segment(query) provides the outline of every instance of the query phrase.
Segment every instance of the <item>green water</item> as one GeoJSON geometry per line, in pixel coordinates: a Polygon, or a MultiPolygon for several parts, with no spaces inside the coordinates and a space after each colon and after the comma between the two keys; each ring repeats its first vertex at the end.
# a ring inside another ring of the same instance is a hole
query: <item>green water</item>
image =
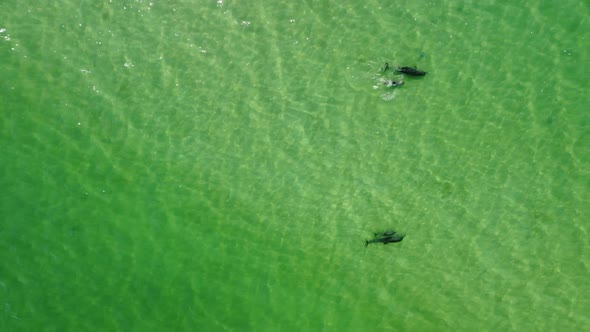
{"type": "Polygon", "coordinates": [[[501,3],[494,1],[227,1],[3,1],[0,5],[0,331],[581,331],[590,329],[590,145],[589,85],[590,5],[583,1],[501,3]],[[386,61],[393,65],[417,66],[430,74],[421,78],[404,77],[404,87],[386,89],[381,80],[400,77],[379,71],[386,61]],[[372,232],[392,228],[407,234],[402,243],[363,247],[372,232]]]}

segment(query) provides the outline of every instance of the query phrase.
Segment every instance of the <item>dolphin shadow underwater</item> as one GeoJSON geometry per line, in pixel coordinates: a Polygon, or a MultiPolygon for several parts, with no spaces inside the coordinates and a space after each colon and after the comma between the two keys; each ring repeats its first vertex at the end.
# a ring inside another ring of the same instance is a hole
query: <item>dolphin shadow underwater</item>
{"type": "Polygon", "coordinates": [[[365,246],[368,246],[368,244],[373,243],[381,243],[385,244],[392,243],[401,242],[405,236],[405,234],[400,234],[395,231],[391,230],[390,230],[379,233],[374,233],[374,238],[370,240],[366,240],[365,242],[365,246]]]}

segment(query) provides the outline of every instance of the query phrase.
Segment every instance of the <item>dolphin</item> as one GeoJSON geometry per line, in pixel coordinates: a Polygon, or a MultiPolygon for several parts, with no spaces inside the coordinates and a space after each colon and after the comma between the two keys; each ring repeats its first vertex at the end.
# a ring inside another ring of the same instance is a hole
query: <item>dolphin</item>
{"type": "Polygon", "coordinates": [[[378,236],[371,240],[366,240],[366,242],[365,246],[368,246],[368,244],[373,243],[383,243],[384,245],[390,243],[401,242],[405,236],[406,235],[396,233],[395,231],[387,231],[382,234],[390,233],[392,234],[382,236],[378,234],[377,233],[378,236]]]}
{"type": "Polygon", "coordinates": [[[420,70],[415,67],[399,67],[395,70],[397,71],[411,76],[423,76],[427,75],[427,72],[420,70]]]}

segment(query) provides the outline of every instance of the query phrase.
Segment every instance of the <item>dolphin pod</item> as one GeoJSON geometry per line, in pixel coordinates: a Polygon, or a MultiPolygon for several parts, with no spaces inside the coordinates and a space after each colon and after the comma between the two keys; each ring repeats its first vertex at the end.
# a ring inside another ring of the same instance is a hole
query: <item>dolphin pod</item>
{"type": "MultiPolygon", "coordinates": [[[[384,66],[381,67],[381,71],[384,73],[388,71],[389,68],[393,68],[393,70],[399,73],[404,74],[408,76],[424,76],[428,74],[428,73],[415,67],[404,66],[398,67],[397,66],[391,67],[388,62],[385,62],[384,66]]],[[[381,82],[387,87],[397,87],[401,86],[405,84],[404,80],[400,79],[381,79],[381,82]]]]}

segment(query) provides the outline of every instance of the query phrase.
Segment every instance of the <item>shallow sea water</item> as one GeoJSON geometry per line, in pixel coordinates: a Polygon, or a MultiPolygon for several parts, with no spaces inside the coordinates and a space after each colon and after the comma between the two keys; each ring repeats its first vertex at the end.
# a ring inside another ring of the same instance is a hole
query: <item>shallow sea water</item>
{"type": "Polygon", "coordinates": [[[582,331],[590,326],[586,310],[590,305],[590,118],[588,114],[589,4],[577,1],[528,3],[403,1],[399,3],[311,1],[284,4],[270,1],[4,1],[0,5],[0,171],[0,331],[359,331],[369,329],[384,331],[582,331]],[[373,232],[392,228],[407,235],[401,243],[363,246],[373,232]],[[392,66],[415,66],[430,73],[419,79],[380,70],[386,61],[392,66]],[[404,79],[403,87],[386,88],[383,79],[404,79]]]}

